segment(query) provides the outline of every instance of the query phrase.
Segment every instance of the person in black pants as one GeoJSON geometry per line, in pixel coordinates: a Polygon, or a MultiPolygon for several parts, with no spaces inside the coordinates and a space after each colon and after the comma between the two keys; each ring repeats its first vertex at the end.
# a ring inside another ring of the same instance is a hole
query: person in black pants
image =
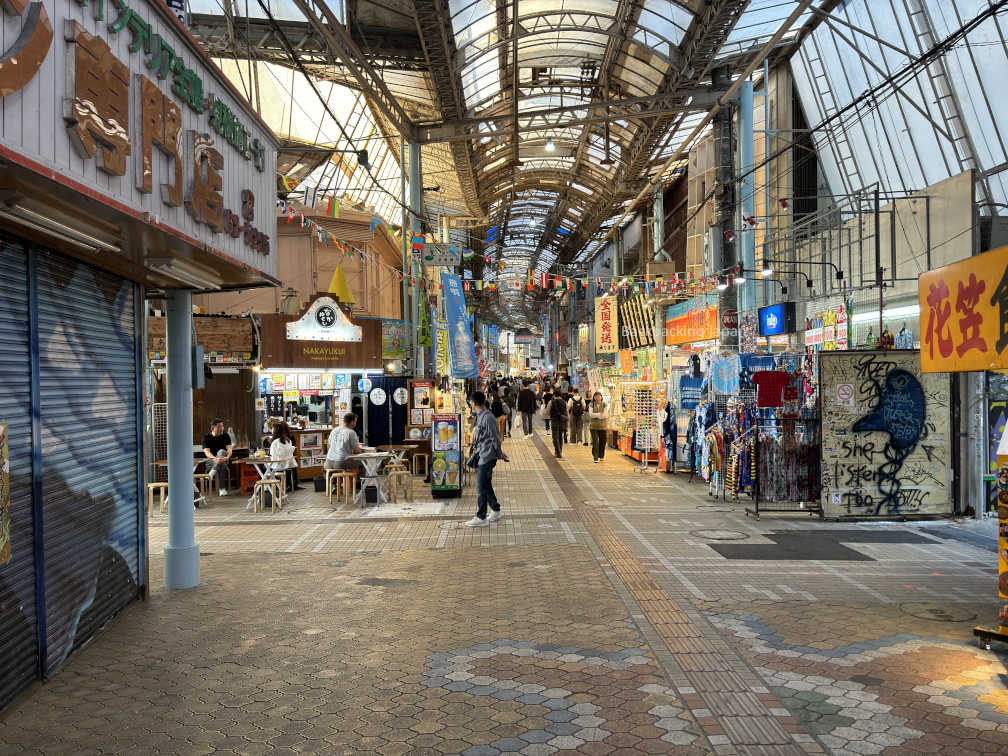
{"type": "Polygon", "coordinates": [[[592,454],[594,462],[597,463],[604,458],[607,443],[608,423],[608,408],[600,392],[595,392],[592,401],[588,407],[589,428],[592,441],[592,454]]]}
{"type": "MultiPolygon", "coordinates": [[[[552,388],[548,385],[543,391],[541,399],[541,403],[544,408],[548,408],[552,402],[553,396],[552,388]]],[[[548,409],[545,413],[544,423],[546,430],[550,432],[551,417],[548,409]]]]}
{"type": "Polygon", "coordinates": [[[551,426],[552,438],[556,457],[562,460],[562,452],[565,436],[567,432],[568,416],[567,402],[563,398],[561,394],[558,393],[553,395],[552,399],[548,406],[549,408],[548,415],[551,426]]]}

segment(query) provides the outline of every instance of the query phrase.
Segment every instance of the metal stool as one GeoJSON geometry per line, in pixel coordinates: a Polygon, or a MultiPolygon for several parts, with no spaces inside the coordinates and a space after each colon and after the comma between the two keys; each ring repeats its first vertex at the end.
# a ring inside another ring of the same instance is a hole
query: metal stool
{"type": "Polygon", "coordinates": [[[349,505],[356,494],[357,472],[354,470],[326,470],[326,492],[329,499],[329,504],[331,508],[334,494],[338,496],[341,488],[345,505],[349,505]]]}
{"type": "Polygon", "coordinates": [[[259,511],[260,507],[265,511],[265,503],[263,499],[266,491],[269,491],[271,495],[271,511],[275,512],[278,508],[282,509],[282,497],[283,483],[280,479],[273,477],[267,477],[256,482],[253,493],[253,512],[259,511]]]}
{"type": "Polygon", "coordinates": [[[154,492],[157,491],[160,499],[160,512],[163,513],[165,512],[168,487],[168,482],[153,482],[148,484],[147,488],[148,510],[148,515],[153,512],[154,500],[154,492]]]}
{"type": "Polygon", "coordinates": [[[429,474],[429,454],[420,452],[418,452],[413,454],[411,459],[412,467],[412,475],[420,475],[419,469],[420,467],[419,461],[423,461],[423,473],[425,477],[429,474]]]}

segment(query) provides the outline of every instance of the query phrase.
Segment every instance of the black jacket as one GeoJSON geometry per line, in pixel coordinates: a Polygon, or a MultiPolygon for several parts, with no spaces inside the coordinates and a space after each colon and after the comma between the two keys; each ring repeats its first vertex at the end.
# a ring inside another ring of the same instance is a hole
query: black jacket
{"type": "Polygon", "coordinates": [[[537,404],[535,393],[530,388],[526,387],[518,393],[517,400],[517,409],[521,412],[535,413],[537,404]]]}
{"type": "Polygon", "coordinates": [[[553,398],[549,405],[549,414],[551,421],[566,421],[568,417],[567,403],[562,396],[558,395],[553,398]]]}

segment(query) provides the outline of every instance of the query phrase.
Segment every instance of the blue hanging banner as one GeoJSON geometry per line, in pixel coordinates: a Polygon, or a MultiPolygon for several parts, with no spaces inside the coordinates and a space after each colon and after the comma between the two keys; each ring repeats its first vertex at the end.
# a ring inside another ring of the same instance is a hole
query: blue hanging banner
{"type": "Polygon", "coordinates": [[[453,378],[476,378],[478,374],[474,345],[464,298],[462,281],[458,275],[441,272],[441,278],[449,336],[448,340],[450,349],[453,378]]]}

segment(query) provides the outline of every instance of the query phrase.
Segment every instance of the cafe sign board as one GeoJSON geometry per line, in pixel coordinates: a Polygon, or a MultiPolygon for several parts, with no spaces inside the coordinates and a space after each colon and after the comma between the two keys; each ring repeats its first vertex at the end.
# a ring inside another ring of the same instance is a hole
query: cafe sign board
{"type": "Polygon", "coordinates": [[[921,368],[923,373],[999,370],[1008,368],[1008,245],[922,274],[919,279],[920,332],[921,336],[921,368]]]}
{"type": "MultiPolygon", "coordinates": [[[[187,251],[191,256],[273,278],[276,273],[275,138],[166,5],[156,0],[6,0],[2,17],[4,50],[0,55],[0,99],[4,115],[0,128],[0,155],[8,164],[0,173],[0,182],[19,180],[13,203],[7,203],[18,224],[45,214],[47,193],[72,203],[75,197],[101,211],[89,213],[116,231],[98,248],[141,260],[145,254],[187,251]]],[[[82,209],[85,229],[92,218],[82,209]]]]}

